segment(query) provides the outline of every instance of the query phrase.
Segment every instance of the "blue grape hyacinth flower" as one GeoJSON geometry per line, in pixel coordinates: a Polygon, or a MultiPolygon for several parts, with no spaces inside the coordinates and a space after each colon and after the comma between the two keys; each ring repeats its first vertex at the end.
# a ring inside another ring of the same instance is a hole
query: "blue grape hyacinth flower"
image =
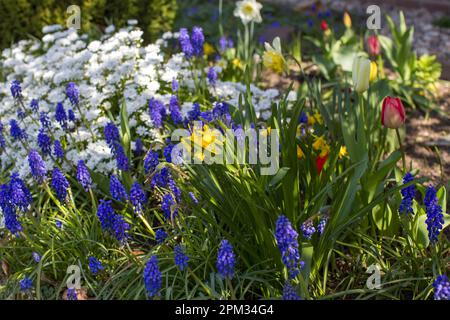
{"type": "MultiPolygon", "coordinates": [[[[416,189],[414,184],[411,184],[410,186],[402,188],[401,192],[402,196],[402,200],[400,205],[399,208],[399,213],[405,213],[414,214],[412,206],[414,197],[415,197],[415,193],[416,189]]],[[[406,184],[412,181],[413,181],[414,178],[410,172],[407,172],[403,179],[403,184],[406,184]]]]}
{"type": "Polygon", "coordinates": [[[32,149],[29,153],[28,155],[28,159],[30,170],[32,175],[38,183],[42,183],[45,179],[47,174],[47,171],[45,163],[40,155],[36,150],[32,149]]]}
{"type": "Polygon", "coordinates": [[[301,299],[297,292],[295,288],[290,282],[286,282],[283,288],[283,292],[282,296],[283,300],[301,300],[301,299]]]}
{"type": "Polygon", "coordinates": [[[162,275],[158,265],[158,260],[156,256],[152,256],[148,261],[145,267],[143,275],[144,280],[144,284],[148,295],[151,298],[158,295],[162,285],[162,275]]]}
{"type": "Polygon", "coordinates": [[[302,268],[303,268],[304,262],[300,260],[300,255],[298,247],[298,242],[297,240],[298,234],[292,226],[290,222],[286,216],[282,215],[277,219],[276,226],[275,236],[282,258],[283,262],[288,270],[289,276],[291,279],[296,277],[299,273],[302,268]]]}
{"type": "Polygon", "coordinates": [[[180,270],[183,271],[188,265],[189,257],[186,255],[185,250],[180,244],[177,244],[174,249],[174,259],[175,265],[177,265],[180,270]]]}
{"type": "Polygon", "coordinates": [[[21,290],[24,291],[31,289],[32,285],[33,287],[33,283],[32,279],[27,276],[26,276],[21,279],[19,283],[20,283],[21,290]]]}
{"type": "Polygon", "coordinates": [[[232,245],[225,239],[223,239],[220,244],[217,256],[217,260],[216,265],[218,272],[223,278],[228,279],[232,279],[234,276],[234,270],[236,262],[236,258],[233,249],[232,245]]]}
{"type": "Polygon", "coordinates": [[[101,262],[96,258],[92,256],[91,255],[88,259],[88,265],[90,270],[93,275],[97,275],[100,271],[104,270],[104,268],[101,262]]]}
{"type": "Polygon", "coordinates": [[[444,222],[442,211],[442,207],[438,203],[438,199],[436,193],[436,191],[434,187],[430,185],[426,191],[424,202],[425,204],[427,217],[425,221],[427,225],[429,239],[432,244],[436,243],[441,230],[442,230],[444,222]]]}
{"type": "Polygon", "coordinates": [[[111,197],[115,200],[119,202],[128,200],[128,196],[125,188],[116,175],[112,174],[110,178],[110,186],[109,184],[111,197]]]}
{"type": "Polygon", "coordinates": [[[90,174],[90,173],[83,160],[79,160],[78,164],[77,165],[77,172],[76,177],[78,181],[86,192],[92,187],[92,180],[90,174]]]}
{"type": "Polygon", "coordinates": [[[64,202],[67,196],[67,191],[69,187],[70,186],[68,181],[64,174],[63,174],[59,168],[55,167],[53,170],[52,176],[51,185],[54,191],[55,191],[58,198],[61,202],[64,202]]]}
{"type": "Polygon", "coordinates": [[[436,279],[433,284],[434,290],[434,299],[437,300],[450,300],[450,282],[447,277],[446,275],[439,275],[436,279]]]}

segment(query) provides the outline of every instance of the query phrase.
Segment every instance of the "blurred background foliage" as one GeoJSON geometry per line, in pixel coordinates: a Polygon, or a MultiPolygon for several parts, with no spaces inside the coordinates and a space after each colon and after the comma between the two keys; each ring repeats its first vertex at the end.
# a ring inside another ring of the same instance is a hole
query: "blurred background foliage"
{"type": "Polygon", "coordinates": [[[110,23],[120,27],[126,25],[128,19],[137,19],[139,27],[144,31],[145,40],[150,41],[155,39],[163,30],[171,30],[177,11],[177,0],[171,0],[49,0],[1,0],[0,5],[0,29],[2,33],[0,40],[0,48],[5,48],[17,41],[31,37],[42,38],[42,28],[47,25],[58,24],[65,26],[68,17],[67,8],[71,5],[79,5],[81,10],[81,23],[82,31],[92,35],[98,33],[110,23]]]}

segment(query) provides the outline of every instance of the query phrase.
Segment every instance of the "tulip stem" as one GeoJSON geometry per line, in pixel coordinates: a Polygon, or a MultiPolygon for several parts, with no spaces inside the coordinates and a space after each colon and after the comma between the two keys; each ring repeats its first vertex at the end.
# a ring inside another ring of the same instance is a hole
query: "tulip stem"
{"type": "Polygon", "coordinates": [[[397,137],[399,143],[400,149],[402,155],[403,173],[404,175],[406,172],[406,166],[405,151],[402,142],[400,134],[398,127],[397,129],[395,129],[397,137]]]}

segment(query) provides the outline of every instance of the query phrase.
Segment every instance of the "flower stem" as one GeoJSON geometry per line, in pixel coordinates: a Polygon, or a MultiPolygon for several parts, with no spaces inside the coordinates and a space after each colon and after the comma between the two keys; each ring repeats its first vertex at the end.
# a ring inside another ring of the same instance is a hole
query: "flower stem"
{"type": "Polygon", "coordinates": [[[406,172],[406,164],[405,151],[402,142],[399,130],[398,131],[398,127],[397,129],[395,129],[397,137],[399,143],[400,149],[402,155],[403,173],[404,175],[406,172]]]}

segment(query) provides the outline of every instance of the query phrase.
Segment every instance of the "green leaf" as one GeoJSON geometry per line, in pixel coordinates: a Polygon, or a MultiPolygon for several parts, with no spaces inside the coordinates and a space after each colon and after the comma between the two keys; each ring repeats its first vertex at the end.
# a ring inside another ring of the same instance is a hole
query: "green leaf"
{"type": "Polygon", "coordinates": [[[269,189],[270,188],[273,188],[279,184],[283,179],[286,175],[290,168],[286,167],[281,167],[276,174],[270,181],[268,184],[269,189]]]}

